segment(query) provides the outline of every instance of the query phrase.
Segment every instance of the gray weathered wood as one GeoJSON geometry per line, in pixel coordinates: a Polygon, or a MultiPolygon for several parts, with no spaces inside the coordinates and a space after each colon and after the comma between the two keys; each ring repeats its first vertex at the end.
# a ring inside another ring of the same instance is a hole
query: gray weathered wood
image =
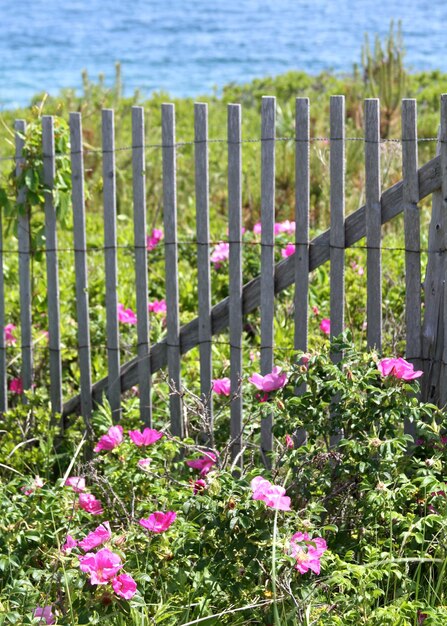
{"type": "MultiPolygon", "coordinates": [[[[242,189],[241,106],[237,104],[229,104],[227,108],[228,156],[228,202],[229,224],[229,317],[230,363],[231,397],[230,412],[230,435],[232,442],[232,458],[234,459],[240,455],[243,446],[242,431],[242,418],[243,400],[240,382],[243,374],[242,347],[243,316],[242,311],[242,256],[243,252],[242,243],[242,189]]],[[[242,467],[243,456],[239,456],[239,467],[242,467]]]]}
{"type": "Polygon", "coordinates": [[[209,193],[208,150],[208,105],[204,103],[195,103],[194,107],[195,149],[195,177],[196,211],[197,255],[198,279],[198,308],[199,330],[200,380],[201,396],[207,408],[210,427],[212,430],[213,424],[213,404],[211,392],[212,382],[211,286],[210,269],[209,222],[209,193]]]}
{"type": "Polygon", "coordinates": [[[105,267],[105,285],[107,351],[108,365],[108,377],[110,381],[108,388],[108,397],[114,422],[119,422],[121,414],[120,351],[119,346],[118,311],[117,289],[118,285],[117,254],[116,215],[116,181],[115,158],[114,113],[113,109],[103,109],[102,116],[103,183],[104,221],[105,267]]]}
{"type": "MultiPolygon", "coordinates": [[[[441,171],[441,184],[443,207],[443,214],[446,215],[447,211],[447,94],[441,94],[441,114],[440,149],[441,171]]],[[[444,285],[442,312],[442,339],[443,349],[441,366],[440,370],[439,397],[439,402],[440,406],[445,406],[447,402],[447,289],[445,285],[446,275],[444,274],[442,278],[444,285]]],[[[447,231],[444,231],[443,250],[445,257],[447,249],[447,231]]]]}
{"type": "Polygon", "coordinates": [[[42,116],[43,181],[46,189],[44,202],[47,282],[48,318],[49,343],[50,395],[52,412],[61,414],[63,401],[62,396],[62,365],[60,343],[60,317],[57,242],[57,229],[56,212],[53,200],[53,191],[56,168],[54,130],[53,116],[42,116]]]}
{"type": "MultiPolygon", "coordinates": [[[[309,288],[309,224],[310,202],[310,104],[308,98],[296,98],[295,140],[295,248],[294,261],[295,279],[294,302],[294,349],[306,352],[308,348],[309,288]]],[[[299,429],[294,434],[295,441],[298,446],[304,444],[308,438],[304,429],[299,429]]],[[[305,392],[307,386],[303,384],[295,389],[295,393],[299,395],[305,392]]]]}
{"type": "MultiPolygon", "coordinates": [[[[402,163],[405,245],[405,273],[406,287],[405,308],[406,330],[406,357],[417,369],[421,369],[421,268],[420,245],[420,222],[418,202],[419,193],[418,183],[417,106],[416,99],[402,99],[402,163]]],[[[414,424],[405,419],[405,432],[415,436],[414,424]]]]}
{"type": "Polygon", "coordinates": [[[377,349],[380,353],[382,344],[382,322],[381,245],[381,185],[380,162],[380,106],[378,98],[365,99],[365,173],[366,195],[366,226],[367,248],[367,343],[368,347],[377,349]]]}
{"type": "Polygon", "coordinates": [[[146,231],[147,233],[146,213],[145,139],[144,124],[144,108],[135,106],[132,109],[132,157],[133,179],[134,230],[136,297],[138,350],[139,365],[139,389],[140,417],[147,426],[151,426],[152,417],[151,394],[151,377],[149,353],[150,349],[149,334],[148,291],[146,231]]]}
{"type": "MultiPolygon", "coordinates": [[[[439,155],[427,163],[418,170],[419,186],[419,201],[436,191],[441,186],[440,159],[439,155]]],[[[387,223],[403,211],[402,190],[404,184],[400,181],[382,193],[382,224],[387,223]]],[[[366,236],[366,207],[362,206],[345,219],[345,247],[351,246],[366,236]]],[[[312,271],[329,260],[329,229],[310,242],[309,261],[309,271],[312,271]]],[[[275,270],[275,293],[279,293],[293,284],[295,276],[294,255],[276,264],[275,270]]],[[[260,304],[260,275],[245,285],[243,289],[243,314],[245,315],[255,310],[260,304]]],[[[227,297],[212,308],[212,323],[213,335],[220,333],[229,326],[229,298],[227,297]]],[[[194,319],[180,330],[180,350],[183,355],[198,344],[198,320],[194,319]]],[[[166,339],[151,347],[151,369],[153,373],[165,367],[167,363],[167,341],[166,339]]],[[[130,389],[138,381],[138,359],[132,359],[122,367],[122,391],[130,389]]],[[[93,386],[93,399],[100,401],[102,393],[107,389],[108,380],[106,376],[93,386]]],[[[64,406],[64,416],[67,417],[79,410],[80,396],[75,396],[64,406]]]]}
{"type": "Polygon", "coordinates": [[[166,303],[167,309],[167,360],[169,381],[175,386],[175,392],[170,394],[171,431],[174,436],[183,437],[184,427],[182,414],[181,389],[181,374],[179,325],[178,270],[177,215],[176,180],[175,113],[174,104],[167,103],[162,105],[162,134],[163,184],[163,207],[165,238],[166,303]]]}
{"type": "Polygon", "coordinates": [[[421,309],[421,275],[420,252],[420,221],[418,203],[419,192],[418,187],[418,174],[417,117],[417,104],[415,99],[402,99],[402,157],[403,179],[403,194],[406,260],[406,355],[409,360],[419,359],[421,355],[421,323],[420,319],[421,309]]]}
{"type": "MultiPolygon", "coordinates": [[[[21,375],[24,390],[31,389],[33,378],[33,350],[32,339],[31,286],[30,259],[30,211],[26,204],[26,192],[24,188],[18,191],[17,202],[19,209],[18,234],[19,268],[20,317],[21,327],[21,354],[22,358],[21,375]]],[[[16,120],[15,124],[16,168],[16,177],[21,174],[24,163],[24,159],[22,155],[24,144],[23,136],[26,130],[26,124],[24,120],[16,120]]],[[[27,403],[25,396],[22,400],[27,403]]]]}
{"type": "Polygon", "coordinates": [[[74,243],[74,253],[76,284],[76,301],[78,332],[78,349],[80,372],[80,388],[81,412],[89,432],[91,431],[92,397],[90,331],[89,324],[89,305],[87,267],[85,215],[84,172],[82,137],[82,122],[80,113],[70,113],[70,125],[72,196],[74,243]]]}
{"type": "MultiPolygon", "coordinates": [[[[344,295],[345,287],[344,283],[345,243],[344,215],[345,209],[345,107],[344,96],[331,96],[330,101],[330,221],[331,225],[330,236],[330,305],[331,337],[338,336],[344,330],[344,295]]],[[[340,353],[333,353],[333,362],[337,362],[342,358],[340,353]]]]}
{"type": "MultiPolygon", "coordinates": [[[[331,339],[341,334],[344,330],[345,270],[345,227],[344,223],[345,203],[345,105],[344,96],[331,96],[330,101],[330,237],[330,331],[331,339]]],[[[330,446],[336,446],[341,438],[342,434],[338,432],[330,437],[330,446]]],[[[340,362],[343,354],[339,351],[331,351],[331,358],[334,363],[340,362]]],[[[332,401],[337,404],[339,397],[335,396],[332,401]]]]}
{"type": "Polygon", "coordinates": [[[310,107],[308,98],[296,98],[296,107],[295,182],[295,220],[296,224],[295,239],[295,253],[294,257],[295,271],[294,316],[294,346],[296,350],[307,351],[308,345],[308,303],[309,281],[309,227],[310,191],[310,107]]]}
{"type": "MultiPolygon", "coordinates": [[[[276,130],[275,126],[276,106],[276,98],[271,96],[263,96],[261,110],[261,286],[260,314],[261,318],[261,375],[270,374],[273,368],[274,318],[274,259],[275,183],[275,144],[276,130]]],[[[263,416],[261,427],[261,449],[265,464],[270,467],[270,460],[267,455],[273,450],[272,415],[263,416]]]]}
{"type": "MultiPolygon", "coordinates": [[[[445,280],[447,268],[445,249],[445,242],[447,230],[447,216],[445,211],[440,176],[439,187],[433,191],[432,200],[432,214],[430,223],[428,245],[428,257],[424,285],[424,315],[421,336],[424,375],[421,380],[421,397],[422,401],[438,404],[440,399],[440,389],[442,382],[440,378],[444,344],[443,312],[445,280]]],[[[441,139],[441,127],[439,127],[437,150],[437,160],[440,165],[441,139]]]]}
{"type": "Polygon", "coordinates": [[[2,218],[3,210],[0,208],[0,415],[8,410],[7,389],[6,349],[5,340],[5,317],[4,281],[3,270],[4,272],[3,255],[3,237],[2,218]]]}

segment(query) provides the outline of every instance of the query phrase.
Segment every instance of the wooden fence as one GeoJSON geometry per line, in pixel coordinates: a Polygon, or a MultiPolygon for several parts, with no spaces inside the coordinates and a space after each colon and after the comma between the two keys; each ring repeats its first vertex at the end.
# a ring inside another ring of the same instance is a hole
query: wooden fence
{"type": "MultiPolygon", "coordinates": [[[[234,455],[240,451],[243,399],[237,392],[242,374],[243,317],[259,307],[261,323],[261,374],[268,374],[273,368],[274,342],[273,322],[275,295],[294,283],[294,349],[307,351],[309,272],[330,261],[330,312],[332,336],[338,335],[344,328],[344,295],[345,250],[366,236],[367,258],[367,344],[380,352],[382,345],[382,278],[381,255],[382,225],[403,212],[405,227],[406,295],[406,357],[425,370],[424,397],[445,404],[447,395],[445,364],[447,360],[447,308],[444,303],[447,197],[447,95],[442,95],[439,155],[419,168],[416,101],[408,99],[402,101],[402,181],[383,191],[381,185],[380,104],[378,98],[364,101],[365,204],[345,218],[345,97],[333,96],[330,101],[330,229],[309,241],[310,183],[310,107],[308,98],[296,98],[295,171],[295,254],[274,265],[275,178],[275,97],[262,98],[261,119],[261,275],[242,285],[242,160],[241,105],[228,104],[228,135],[229,297],[211,308],[208,151],[209,147],[207,104],[195,104],[195,170],[198,276],[198,318],[180,328],[179,311],[175,109],[173,104],[162,104],[163,219],[166,278],[167,336],[153,346],[149,342],[146,224],[145,149],[144,112],[140,106],[132,108],[132,150],[138,355],[124,365],[120,361],[117,286],[117,237],[116,176],[113,110],[102,110],[105,288],[108,377],[92,383],[85,217],[84,167],[81,113],[70,114],[74,254],[80,376],[80,394],[63,402],[56,222],[52,191],[55,173],[53,117],[42,117],[43,155],[45,183],[45,220],[48,299],[50,391],[53,412],[66,416],[80,412],[89,426],[93,406],[107,393],[115,421],[120,417],[121,393],[138,384],[141,416],[146,424],[151,424],[151,375],[165,366],[176,389],[181,389],[181,356],[193,347],[199,345],[201,393],[209,397],[212,381],[212,336],[229,328],[231,373],[231,437],[235,440],[234,455]],[[425,290],[425,319],[421,322],[421,261],[419,201],[433,193],[433,212],[425,290]]],[[[18,231],[21,344],[21,373],[24,389],[30,389],[33,382],[33,352],[31,335],[30,232],[29,215],[21,215],[18,231]]],[[[7,410],[6,355],[5,337],[0,332],[0,411],[7,410]]],[[[171,427],[174,435],[183,436],[181,395],[170,394],[171,427]]],[[[22,169],[24,120],[16,123],[16,174],[22,169]]],[[[272,421],[267,418],[262,421],[261,443],[264,453],[272,450],[272,421]]],[[[3,245],[0,239],[0,328],[5,326],[3,270],[3,245]]],[[[18,202],[24,201],[20,191],[18,202]]]]}

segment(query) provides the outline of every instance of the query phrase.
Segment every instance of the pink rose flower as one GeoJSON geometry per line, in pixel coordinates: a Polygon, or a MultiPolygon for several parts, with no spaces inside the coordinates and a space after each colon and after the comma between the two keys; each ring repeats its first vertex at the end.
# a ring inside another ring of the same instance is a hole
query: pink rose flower
{"type": "Polygon", "coordinates": [[[77,546],[77,542],[72,536],[68,534],[66,538],[66,540],[61,549],[62,552],[68,555],[77,546]]]}
{"type": "Polygon", "coordinates": [[[137,587],[135,580],[128,574],[122,573],[112,579],[112,586],[115,593],[125,599],[129,600],[135,595],[137,587]]]}
{"type": "Polygon", "coordinates": [[[263,376],[255,372],[250,378],[249,376],[249,381],[253,384],[260,390],[267,393],[283,388],[287,381],[287,377],[286,373],[281,373],[281,367],[275,366],[270,374],[263,376]]]}
{"type": "Polygon", "coordinates": [[[79,496],[79,504],[81,508],[87,512],[91,513],[93,515],[99,515],[103,513],[103,510],[101,501],[95,498],[95,496],[89,493],[81,493],[79,496]]]}
{"type": "Polygon", "coordinates": [[[358,273],[358,275],[362,276],[364,273],[364,268],[355,261],[352,261],[351,264],[352,269],[358,273]]]}
{"type": "Polygon", "coordinates": [[[212,379],[212,389],[216,394],[221,395],[229,396],[231,392],[231,380],[227,377],[217,379],[212,379]]]}
{"type": "Polygon", "coordinates": [[[205,491],[207,486],[205,480],[201,479],[199,479],[193,482],[193,491],[194,495],[196,495],[205,491]]]}
{"type": "Polygon", "coordinates": [[[288,449],[294,449],[294,442],[292,437],[288,434],[286,434],[285,439],[285,444],[288,449]]]}
{"type": "Polygon", "coordinates": [[[42,478],[38,476],[36,476],[33,482],[30,486],[25,486],[21,488],[21,490],[24,494],[28,496],[32,494],[36,489],[40,489],[44,486],[44,482],[42,478]]]}
{"type": "Polygon", "coordinates": [[[92,550],[97,547],[110,540],[111,536],[111,531],[109,522],[105,522],[99,525],[95,530],[91,532],[82,540],[78,542],[78,546],[85,552],[92,550]]]}
{"type": "Polygon", "coordinates": [[[125,309],[123,304],[119,303],[118,306],[118,321],[122,323],[126,324],[137,325],[137,317],[131,308],[125,309]]]}
{"type": "Polygon", "coordinates": [[[331,328],[330,319],[328,318],[323,318],[320,323],[320,329],[324,334],[329,335],[330,335],[331,328]]]}
{"type": "Polygon", "coordinates": [[[194,469],[200,470],[200,475],[205,476],[217,462],[217,458],[215,453],[211,452],[206,452],[203,457],[193,460],[186,461],[186,464],[190,467],[194,469]]]}
{"type": "Polygon", "coordinates": [[[167,311],[166,301],[163,299],[161,300],[155,300],[152,302],[148,303],[148,311],[157,314],[165,315],[167,311]]]}
{"type": "Polygon", "coordinates": [[[318,575],[321,567],[320,560],[322,555],[327,549],[326,541],[320,537],[313,538],[311,539],[307,533],[298,532],[293,535],[290,540],[291,556],[296,559],[296,563],[295,568],[302,574],[306,573],[309,569],[318,575]]]}
{"type": "Polygon", "coordinates": [[[145,459],[140,459],[138,462],[138,466],[144,468],[149,466],[152,460],[151,458],[143,458],[145,459]]]}
{"type": "Polygon", "coordinates": [[[387,358],[380,360],[377,366],[382,376],[393,376],[396,378],[404,380],[413,380],[423,375],[423,371],[417,370],[416,372],[413,365],[404,359],[399,357],[400,358],[387,358]]]}
{"type": "Polygon", "coordinates": [[[123,429],[121,425],[120,425],[110,427],[107,433],[100,438],[97,444],[94,449],[95,452],[98,452],[102,450],[112,450],[123,442],[123,429]]]}
{"type": "Polygon", "coordinates": [[[281,254],[283,258],[286,258],[294,254],[295,254],[295,244],[289,243],[288,243],[286,247],[286,248],[281,250],[281,254]]]}
{"type": "Polygon", "coordinates": [[[147,251],[151,251],[156,247],[163,237],[163,231],[159,229],[154,228],[151,235],[150,236],[148,235],[146,239],[147,243],[147,251]]]}
{"type": "Polygon", "coordinates": [[[104,548],[95,553],[88,553],[84,556],[79,557],[81,571],[90,575],[90,583],[93,585],[102,585],[107,583],[114,578],[119,570],[123,567],[120,556],[105,548],[104,548]]]}
{"type": "Polygon", "coordinates": [[[229,259],[229,243],[223,242],[219,242],[215,247],[211,255],[210,260],[214,265],[215,269],[219,269],[221,266],[221,264],[229,259]]]}
{"type": "Polygon", "coordinates": [[[23,382],[21,377],[16,377],[11,380],[9,384],[9,391],[12,393],[20,395],[23,394],[23,382]]]}
{"type": "Polygon", "coordinates": [[[261,234],[262,228],[261,224],[262,223],[258,222],[254,224],[253,229],[253,233],[257,235],[260,234],[261,234]]]}
{"type": "Polygon", "coordinates": [[[17,328],[14,324],[10,323],[4,326],[4,340],[6,345],[12,345],[16,343],[17,339],[14,337],[13,332],[17,328]]]}
{"type": "Polygon", "coordinates": [[[138,447],[151,445],[165,435],[161,432],[154,429],[146,428],[141,432],[137,430],[133,431],[129,431],[129,436],[133,443],[138,447]]]}
{"type": "Polygon", "coordinates": [[[279,223],[275,223],[274,226],[274,232],[275,236],[276,236],[281,233],[293,234],[295,231],[295,221],[292,221],[286,220],[284,221],[279,223]]]}
{"type": "Polygon", "coordinates": [[[291,510],[290,503],[291,502],[290,497],[286,496],[286,490],[282,487],[273,485],[267,480],[260,476],[254,477],[251,482],[251,488],[253,492],[252,499],[264,501],[267,506],[274,509],[287,511],[291,510]]]}
{"type": "Polygon", "coordinates": [[[150,518],[143,518],[139,520],[140,525],[154,533],[160,533],[164,532],[172,525],[176,518],[177,514],[173,511],[169,511],[165,513],[157,511],[148,516],[150,518]]]}
{"type": "Polygon", "coordinates": [[[47,625],[55,624],[55,618],[52,612],[52,605],[48,605],[44,607],[37,606],[32,617],[37,618],[41,618],[40,623],[43,619],[47,625]]]}
{"type": "Polygon", "coordinates": [[[84,491],[85,489],[85,478],[81,477],[74,476],[70,477],[65,481],[64,486],[68,486],[72,487],[73,491],[80,493],[84,491]]]}

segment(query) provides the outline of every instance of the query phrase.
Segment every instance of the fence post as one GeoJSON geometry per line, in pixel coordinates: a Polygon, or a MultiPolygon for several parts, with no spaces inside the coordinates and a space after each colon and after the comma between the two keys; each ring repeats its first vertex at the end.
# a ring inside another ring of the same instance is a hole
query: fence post
{"type": "Polygon", "coordinates": [[[171,430],[174,436],[183,437],[184,429],[182,410],[181,391],[180,335],[179,320],[178,263],[177,220],[176,173],[175,118],[175,109],[173,104],[165,103],[162,107],[162,145],[163,173],[163,212],[165,235],[165,264],[166,286],[167,322],[167,355],[169,380],[175,387],[175,394],[171,390],[170,399],[171,430]]]}
{"type": "MultiPolygon", "coordinates": [[[[441,94],[441,127],[440,142],[441,174],[442,208],[444,217],[447,211],[447,94],[441,94]]],[[[442,312],[443,346],[440,373],[439,396],[439,406],[444,407],[447,402],[447,307],[447,289],[445,285],[446,277],[445,272],[443,276],[444,291],[443,295],[442,312]]],[[[442,246],[444,257],[447,253],[447,228],[444,232],[443,247],[442,246]]]]}
{"type": "Polygon", "coordinates": [[[441,122],[437,150],[437,154],[440,161],[440,171],[441,185],[432,193],[432,213],[429,234],[427,268],[424,282],[425,302],[424,320],[422,326],[422,349],[424,376],[422,378],[422,400],[443,406],[445,393],[445,379],[442,364],[444,353],[445,334],[444,321],[445,278],[447,271],[446,255],[447,221],[447,216],[445,208],[446,176],[446,155],[441,155],[447,146],[447,94],[442,94],[441,99],[441,122]]]}
{"type": "Polygon", "coordinates": [[[208,423],[210,431],[209,435],[204,433],[206,438],[212,437],[213,425],[213,402],[211,390],[212,384],[212,352],[211,303],[210,255],[209,236],[209,196],[208,131],[208,105],[204,103],[194,103],[194,123],[195,141],[194,145],[195,161],[196,224],[197,247],[198,286],[199,351],[200,357],[200,381],[201,395],[204,407],[207,412],[208,423]]]}
{"type": "MultiPolygon", "coordinates": [[[[20,307],[21,337],[21,351],[22,361],[21,374],[23,390],[31,389],[33,380],[33,361],[32,328],[31,298],[32,292],[30,268],[30,212],[26,202],[26,193],[24,187],[18,191],[17,204],[19,208],[18,229],[19,275],[20,307]]],[[[24,165],[23,150],[25,141],[23,136],[26,130],[26,124],[24,120],[16,120],[15,124],[16,166],[16,177],[20,176],[24,165]]],[[[23,396],[23,402],[27,405],[27,399],[23,396]]]]}
{"type": "MultiPolygon", "coordinates": [[[[276,110],[276,97],[263,96],[261,108],[261,264],[260,304],[261,314],[261,374],[266,375],[272,372],[273,367],[274,321],[274,280],[274,255],[275,251],[274,242],[275,198],[275,150],[276,130],[275,126],[276,110]]],[[[270,453],[273,451],[272,414],[263,417],[261,424],[261,453],[266,467],[271,467],[270,453]]]]}
{"type": "MultiPolygon", "coordinates": [[[[330,233],[330,338],[332,343],[333,338],[341,334],[344,329],[345,271],[345,224],[344,220],[345,208],[345,103],[344,96],[331,96],[330,101],[330,233]]],[[[341,431],[336,431],[330,437],[330,446],[336,446],[342,437],[341,431]]],[[[330,350],[333,363],[339,363],[344,355],[339,351],[330,350]]],[[[337,403],[339,399],[337,395],[333,398],[333,404],[337,403]]]]}
{"type": "Polygon", "coordinates": [[[62,413],[62,368],[60,342],[60,320],[57,240],[57,229],[56,212],[53,200],[53,190],[56,166],[55,157],[54,122],[52,116],[42,116],[42,125],[43,174],[45,187],[45,230],[48,302],[48,322],[50,362],[50,393],[52,413],[62,413]]]}
{"type": "Polygon", "coordinates": [[[116,182],[115,159],[114,114],[113,109],[102,109],[102,116],[103,183],[104,217],[104,228],[106,295],[106,324],[108,371],[108,397],[114,423],[119,422],[121,415],[121,395],[120,362],[117,291],[118,283],[117,254],[116,227],[116,182]]]}
{"type": "Polygon", "coordinates": [[[133,180],[134,230],[136,292],[138,353],[139,362],[138,367],[139,400],[140,404],[140,417],[147,426],[151,427],[152,417],[151,394],[151,377],[149,331],[148,296],[147,253],[146,233],[147,229],[146,218],[146,189],[145,156],[144,109],[135,105],[132,109],[132,158],[133,180]]]}
{"type": "MultiPolygon", "coordinates": [[[[310,201],[310,107],[309,98],[296,98],[295,109],[295,253],[292,258],[294,259],[294,348],[307,353],[308,345],[309,267],[309,223],[310,201]]],[[[301,429],[293,434],[298,447],[306,442],[307,436],[305,430],[301,429]]],[[[295,393],[299,395],[305,392],[305,384],[296,388],[295,393]]]]}
{"type": "Polygon", "coordinates": [[[70,127],[72,194],[73,224],[76,289],[76,302],[78,333],[78,346],[80,373],[80,382],[81,412],[89,434],[91,433],[92,395],[90,336],[88,305],[89,300],[88,291],[86,242],[85,213],[84,174],[82,135],[82,122],[80,113],[70,113],[70,127]]]}
{"type": "Polygon", "coordinates": [[[7,373],[5,335],[5,310],[4,287],[4,276],[3,272],[4,268],[3,259],[3,227],[2,225],[3,209],[0,209],[0,416],[8,410],[7,387],[7,373]]]}
{"type": "Polygon", "coordinates": [[[240,454],[238,465],[242,469],[243,461],[242,454],[243,442],[242,431],[243,425],[242,418],[243,400],[240,382],[242,375],[242,333],[243,329],[242,292],[243,285],[242,276],[242,174],[241,125],[241,106],[237,104],[229,104],[227,109],[228,159],[228,201],[229,223],[229,313],[230,353],[230,389],[231,395],[230,414],[230,435],[232,443],[232,459],[235,460],[240,454]]]}
{"type": "Polygon", "coordinates": [[[382,303],[381,236],[381,187],[380,164],[380,104],[378,99],[365,99],[365,170],[366,192],[366,227],[367,249],[367,343],[369,348],[374,348],[380,352],[382,345],[382,303]]]}
{"type": "MultiPolygon", "coordinates": [[[[415,99],[402,99],[402,159],[405,244],[405,273],[406,287],[405,308],[406,330],[406,358],[413,363],[416,369],[421,369],[421,275],[420,242],[420,222],[418,202],[419,196],[418,163],[417,126],[417,103],[415,99]]],[[[414,424],[405,419],[405,432],[414,436],[415,432],[414,424]]]]}

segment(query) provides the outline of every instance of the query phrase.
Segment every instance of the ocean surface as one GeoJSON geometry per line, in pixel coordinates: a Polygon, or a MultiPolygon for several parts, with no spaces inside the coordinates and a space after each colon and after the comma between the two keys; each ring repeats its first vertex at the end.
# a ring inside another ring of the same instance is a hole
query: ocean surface
{"type": "Polygon", "coordinates": [[[115,61],[122,62],[125,93],[131,93],[137,88],[146,93],[163,90],[177,96],[199,96],[230,82],[244,82],[253,78],[298,69],[315,74],[328,68],[342,73],[350,71],[354,62],[359,62],[364,33],[384,35],[388,32],[390,20],[402,20],[407,64],[412,69],[447,69],[447,0],[280,0],[19,0],[0,0],[0,109],[27,104],[36,92],[57,93],[62,87],[81,87],[81,71],[85,68],[93,79],[103,72],[108,83],[113,81],[115,61]]]}

